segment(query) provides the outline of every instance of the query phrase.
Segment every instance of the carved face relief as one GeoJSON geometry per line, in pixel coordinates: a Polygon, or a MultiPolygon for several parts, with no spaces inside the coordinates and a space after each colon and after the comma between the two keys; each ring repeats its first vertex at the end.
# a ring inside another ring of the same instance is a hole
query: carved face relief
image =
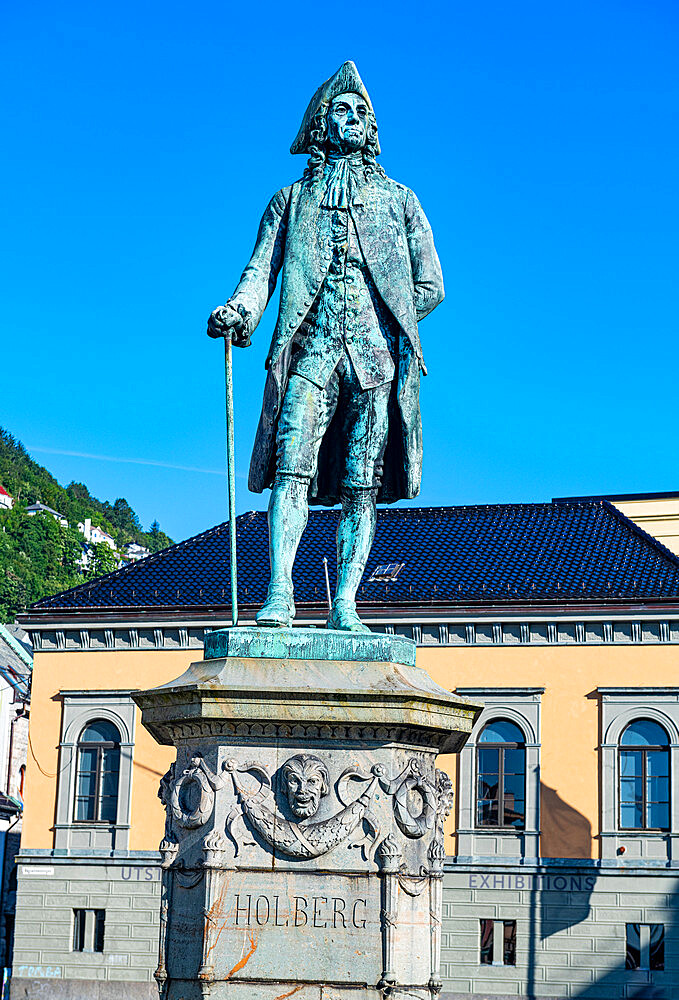
{"type": "Polygon", "coordinates": [[[282,787],[286,794],[291,812],[300,819],[308,819],[317,812],[322,797],[328,794],[329,788],[329,776],[325,764],[317,757],[307,754],[299,754],[290,758],[283,766],[281,774],[282,787]]]}
{"type": "Polygon", "coordinates": [[[366,140],[368,116],[368,106],[362,97],[354,93],[346,93],[334,98],[327,112],[327,140],[331,147],[344,153],[355,152],[363,147],[366,140]]]}

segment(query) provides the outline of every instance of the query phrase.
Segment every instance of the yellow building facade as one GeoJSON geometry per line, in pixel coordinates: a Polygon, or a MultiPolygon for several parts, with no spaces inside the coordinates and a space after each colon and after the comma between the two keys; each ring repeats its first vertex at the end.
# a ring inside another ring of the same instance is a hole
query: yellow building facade
{"type": "MultiPolygon", "coordinates": [[[[548,857],[597,858],[601,856],[598,761],[601,719],[600,689],[622,687],[679,690],[679,655],[675,643],[584,646],[574,643],[533,647],[532,655],[521,645],[420,646],[417,661],[441,686],[457,691],[483,690],[478,681],[485,678],[489,690],[542,689],[542,730],[540,778],[544,800],[541,815],[541,854],[548,857]]],[[[24,846],[49,850],[53,847],[61,736],[63,692],[81,689],[98,692],[104,705],[108,694],[164,684],[181,675],[191,662],[201,657],[200,649],[187,650],[103,651],[76,652],[69,650],[37,653],[35,657],[31,719],[31,751],[27,762],[24,846]],[[95,682],[92,688],[83,687],[84,678],[95,682]]],[[[164,811],[157,797],[158,783],[174,757],[172,749],[158,745],[140,724],[139,710],[135,708],[129,850],[155,850],[163,828],[164,811]]],[[[457,780],[456,758],[450,755],[441,761],[445,770],[457,780]]],[[[449,820],[451,838],[455,838],[453,819],[449,820]]]]}
{"type": "MultiPolygon", "coordinates": [[[[679,988],[679,929],[674,902],[679,872],[679,562],[620,517],[611,504],[592,501],[541,510],[454,508],[455,515],[403,511],[369,570],[374,579],[362,612],[377,631],[409,635],[417,644],[417,662],[440,684],[485,707],[462,754],[439,759],[455,786],[455,804],[447,832],[443,942],[444,998],[503,996],[556,998],[650,996],[673,1000],[679,988]],[[452,560],[468,546],[456,579],[452,560]],[[385,558],[402,538],[398,562],[385,558]],[[474,597],[459,582],[474,579],[474,597]]],[[[221,529],[140,563],[76,593],[42,603],[25,616],[35,649],[24,829],[20,859],[12,997],[157,997],[153,976],[157,955],[159,855],[165,817],[156,790],[174,755],[145,732],[129,692],[169,682],[201,656],[204,631],[229,623],[228,608],[195,603],[171,608],[164,593],[185,593],[194,578],[205,599],[221,529]]],[[[257,515],[246,515],[255,535],[239,539],[244,566],[241,593],[255,590],[265,554],[257,515]]],[[[307,600],[297,603],[304,624],[324,624],[316,577],[307,569],[307,600]]],[[[321,521],[300,561],[312,566],[333,524],[321,521]]]]}

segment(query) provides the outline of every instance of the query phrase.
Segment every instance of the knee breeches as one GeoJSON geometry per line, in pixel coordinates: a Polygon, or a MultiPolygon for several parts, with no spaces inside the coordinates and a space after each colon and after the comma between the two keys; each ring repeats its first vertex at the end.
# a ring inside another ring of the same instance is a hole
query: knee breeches
{"type": "Polygon", "coordinates": [[[339,417],[339,430],[343,439],[344,466],[341,478],[342,489],[374,490],[380,486],[388,428],[388,407],[391,383],[362,391],[348,359],[343,359],[324,388],[320,388],[302,376],[292,373],[289,378],[279,419],[277,438],[277,476],[292,476],[310,482],[316,474],[321,443],[335,414],[339,417]]]}

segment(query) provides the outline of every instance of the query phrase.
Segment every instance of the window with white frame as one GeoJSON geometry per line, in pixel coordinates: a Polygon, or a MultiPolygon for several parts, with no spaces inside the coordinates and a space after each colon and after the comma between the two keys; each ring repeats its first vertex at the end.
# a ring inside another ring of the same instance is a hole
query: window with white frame
{"type": "Polygon", "coordinates": [[[117,817],[119,779],[120,769],[120,733],[111,721],[99,719],[88,723],[79,736],[77,752],[77,769],[74,818],[76,822],[116,823],[117,817]]]}
{"type": "Polygon", "coordinates": [[[135,707],[128,691],[62,691],[62,726],[54,847],[60,850],[127,850],[129,840],[132,776],[132,756],[134,743],[135,707]]]}
{"type": "Polygon", "coordinates": [[[630,970],[653,971],[663,971],[665,967],[664,944],[664,924],[655,924],[627,923],[626,928],[626,954],[625,969],[630,970]]]}
{"type": "Polygon", "coordinates": [[[516,965],[516,920],[507,920],[481,919],[480,924],[479,947],[479,965],[493,965],[512,966],[516,965]]]}
{"type": "Polygon", "coordinates": [[[516,724],[505,719],[495,719],[486,724],[479,735],[477,745],[477,787],[476,822],[478,827],[490,827],[523,829],[525,824],[525,735],[516,724]]]}
{"type": "Polygon", "coordinates": [[[602,858],[620,858],[625,863],[646,859],[656,861],[679,857],[679,796],[672,796],[672,778],[679,773],[679,687],[601,687],[596,690],[600,698],[601,726],[600,764],[601,770],[601,815],[600,830],[602,858]]]}
{"type": "Polygon", "coordinates": [[[539,854],[539,776],[540,720],[542,688],[458,688],[457,693],[485,706],[460,756],[458,769],[459,783],[457,826],[457,857],[490,857],[537,858],[539,854]]]}
{"type": "Polygon", "coordinates": [[[96,909],[74,908],[73,914],[72,952],[104,952],[105,927],[105,919],[106,913],[105,909],[96,909]]]}

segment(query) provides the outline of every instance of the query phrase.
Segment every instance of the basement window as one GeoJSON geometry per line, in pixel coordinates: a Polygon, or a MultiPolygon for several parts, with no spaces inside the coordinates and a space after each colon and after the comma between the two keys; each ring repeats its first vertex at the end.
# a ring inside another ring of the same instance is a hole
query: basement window
{"type": "Polygon", "coordinates": [[[77,952],[104,952],[105,909],[95,909],[75,908],[73,912],[73,928],[72,951],[77,952]]]}
{"type": "Polygon", "coordinates": [[[480,954],[479,961],[481,965],[489,965],[512,966],[516,965],[516,920],[500,920],[480,919],[480,954]]]}
{"type": "Polygon", "coordinates": [[[626,959],[625,966],[626,970],[660,971],[664,970],[664,924],[650,924],[628,923],[626,927],[626,959]]]}

